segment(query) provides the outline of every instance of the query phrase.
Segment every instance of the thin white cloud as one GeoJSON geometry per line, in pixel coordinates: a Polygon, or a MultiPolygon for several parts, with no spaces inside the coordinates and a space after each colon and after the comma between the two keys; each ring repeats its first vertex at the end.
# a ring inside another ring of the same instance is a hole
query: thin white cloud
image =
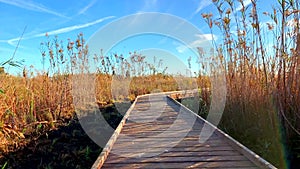
{"type": "Polygon", "coordinates": [[[49,31],[49,32],[41,33],[34,36],[36,37],[40,37],[45,36],[46,33],[49,35],[56,35],[72,31],[84,28],[89,27],[104,21],[105,20],[114,18],[114,16],[107,16],[109,17],[105,17],[92,22],[86,23],[87,24],[76,25],[68,27],[62,28],[55,30],[49,31]]]}
{"type": "Polygon", "coordinates": [[[183,45],[179,45],[181,46],[176,47],[176,50],[180,53],[184,53],[188,48],[188,47],[192,48],[196,48],[200,46],[202,46],[206,43],[211,43],[207,41],[217,40],[217,36],[213,34],[198,34],[194,36],[198,37],[196,38],[198,39],[194,41],[189,44],[187,45],[189,46],[183,45]]]}
{"type": "MultiPolygon", "coordinates": [[[[30,39],[38,37],[42,37],[46,35],[46,33],[49,35],[56,35],[69,32],[80,29],[92,26],[99,23],[104,21],[105,20],[114,18],[116,16],[109,16],[107,17],[106,17],[96,20],[95,21],[83,24],[71,26],[70,27],[66,27],[54,30],[42,33],[37,34],[29,37],[24,37],[21,39],[30,39]]],[[[19,40],[21,38],[19,37],[15,38],[13,38],[5,41],[6,42],[11,45],[15,46],[15,42],[19,40]]],[[[5,40],[0,40],[0,42],[5,42],[3,41],[5,40]]]]}
{"type": "MultiPolygon", "coordinates": [[[[15,42],[19,41],[20,37],[16,37],[18,38],[14,38],[6,41],[7,43],[13,46],[15,46],[15,42]]],[[[23,37],[23,39],[24,39],[24,38],[23,37]]]]}
{"type": "MultiPolygon", "coordinates": [[[[252,3],[251,0],[243,0],[243,5],[244,3],[245,8],[251,4],[252,3]]],[[[240,3],[238,7],[237,7],[235,11],[240,11],[243,7],[240,3]]]]}
{"type": "Polygon", "coordinates": [[[40,4],[36,4],[32,2],[28,1],[20,0],[0,0],[0,2],[11,5],[21,8],[33,11],[48,13],[54,15],[61,17],[65,17],[65,18],[67,17],[59,13],[52,10],[48,9],[42,5],[40,4]]]}
{"type": "Polygon", "coordinates": [[[152,10],[156,8],[157,0],[145,0],[143,5],[139,11],[138,10],[138,14],[139,12],[143,12],[148,10],[152,10]]]}
{"type": "Polygon", "coordinates": [[[177,47],[176,46],[176,50],[180,53],[184,53],[188,48],[185,46],[181,45],[177,47]]]}
{"type": "Polygon", "coordinates": [[[78,13],[79,15],[82,14],[83,14],[97,2],[97,0],[92,0],[89,4],[81,9],[78,13]]]}
{"type": "Polygon", "coordinates": [[[201,0],[195,12],[194,11],[194,15],[198,13],[203,9],[208,6],[212,4],[212,1],[210,0],[201,0]]]}
{"type": "Polygon", "coordinates": [[[197,45],[197,43],[195,43],[196,42],[199,42],[210,41],[214,39],[215,40],[217,40],[217,36],[213,34],[199,34],[195,36],[199,38],[199,39],[200,40],[194,41],[194,44],[197,45]]]}

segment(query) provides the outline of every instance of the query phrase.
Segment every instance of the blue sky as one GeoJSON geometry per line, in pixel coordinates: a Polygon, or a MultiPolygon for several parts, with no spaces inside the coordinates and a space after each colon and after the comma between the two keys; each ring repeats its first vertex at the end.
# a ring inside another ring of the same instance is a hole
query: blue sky
{"type": "MultiPolygon", "coordinates": [[[[117,20],[125,16],[143,12],[159,12],[174,15],[186,20],[202,31],[203,35],[211,40],[210,32],[207,25],[201,17],[201,13],[210,13],[217,14],[215,7],[210,0],[79,0],[75,1],[47,0],[42,1],[32,0],[0,0],[0,63],[11,57],[13,54],[19,39],[25,28],[25,32],[15,56],[15,60],[25,60],[24,65],[28,67],[32,65],[37,69],[41,69],[41,64],[40,43],[46,40],[45,35],[47,33],[52,37],[58,35],[59,39],[66,41],[68,38],[75,39],[77,34],[82,32],[87,40],[100,29],[110,22],[117,20]]],[[[158,38],[153,36],[154,42],[148,35],[143,38],[136,38],[136,40],[128,40],[131,44],[123,43],[113,49],[120,53],[127,53],[133,50],[143,50],[143,48],[162,48],[179,57],[185,62],[189,55],[193,55],[191,51],[185,50],[183,45],[178,41],[161,36],[159,41],[169,45],[154,44],[158,38]]],[[[271,10],[271,4],[275,4],[275,0],[270,1],[262,0],[258,0],[258,9],[262,12],[271,10]]],[[[214,36],[217,40],[220,35],[215,31],[214,36]]],[[[244,0],[244,3],[248,6],[251,0],[244,0]]],[[[239,9],[239,5],[236,5],[236,9],[239,9]]],[[[267,19],[262,18],[263,21],[267,21],[267,19]]],[[[11,69],[15,71],[19,70],[11,69]]]]}

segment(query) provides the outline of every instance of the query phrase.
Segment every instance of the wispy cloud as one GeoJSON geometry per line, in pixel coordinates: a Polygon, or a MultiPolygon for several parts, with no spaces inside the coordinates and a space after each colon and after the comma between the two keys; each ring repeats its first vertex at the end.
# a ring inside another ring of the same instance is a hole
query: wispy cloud
{"type": "MultiPolygon", "coordinates": [[[[6,41],[7,43],[13,46],[15,46],[15,42],[19,41],[21,37],[17,37],[17,38],[10,39],[6,41]]],[[[22,39],[26,39],[28,38],[24,38],[22,39]]]]}
{"type": "Polygon", "coordinates": [[[148,10],[152,10],[156,8],[157,0],[145,0],[143,5],[138,12],[139,14],[139,12],[143,12],[148,10]]]}
{"type": "Polygon", "coordinates": [[[217,40],[217,36],[213,34],[197,34],[199,35],[194,35],[199,38],[199,39],[195,41],[190,44],[191,47],[197,47],[205,42],[210,41],[214,39],[215,40],[217,40]]]}
{"type": "Polygon", "coordinates": [[[84,13],[90,8],[98,1],[96,0],[92,0],[89,4],[81,9],[78,13],[79,15],[84,13]]]}
{"type": "Polygon", "coordinates": [[[207,43],[211,43],[208,41],[217,40],[217,36],[213,34],[198,34],[194,36],[198,37],[196,38],[198,39],[194,41],[189,44],[187,45],[189,46],[183,45],[179,45],[181,46],[176,47],[176,50],[180,53],[184,53],[188,48],[189,47],[194,48],[198,48],[196,47],[202,46],[207,43]]]}
{"type": "Polygon", "coordinates": [[[72,31],[84,28],[89,27],[104,21],[105,20],[114,18],[114,16],[107,16],[109,17],[105,17],[92,22],[87,23],[83,24],[77,25],[72,26],[58,29],[43,33],[35,35],[34,37],[38,37],[45,36],[46,33],[49,35],[56,35],[72,31]]]}
{"type": "Polygon", "coordinates": [[[63,17],[67,18],[67,17],[59,13],[49,9],[40,4],[36,4],[32,2],[28,1],[20,0],[0,0],[0,2],[11,5],[21,8],[33,11],[48,13],[54,15],[61,17],[63,17]]]}
{"type": "MultiPolygon", "coordinates": [[[[243,0],[243,3],[245,8],[251,4],[252,3],[251,0],[243,0]]],[[[243,8],[242,4],[239,4],[239,5],[236,9],[235,11],[239,11],[243,8]]]]}
{"type": "MultiPolygon", "coordinates": [[[[96,20],[95,21],[83,24],[76,25],[68,27],[61,28],[54,30],[48,31],[48,32],[41,33],[28,37],[24,37],[23,40],[26,39],[30,39],[38,37],[42,37],[46,35],[46,33],[49,35],[56,35],[69,32],[80,29],[92,26],[99,23],[104,21],[110,19],[114,18],[116,16],[109,16],[107,17],[106,17],[96,20]]],[[[0,40],[0,42],[6,42],[11,45],[15,46],[15,42],[19,40],[21,38],[19,37],[15,38],[14,38],[4,41],[6,40],[0,40]]]]}
{"type": "Polygon", "coordinates": [[[210,0],[201,0],[196,10],[193,15],[197,14],[198,13],[203,9],[208,6],[212,4],[212,1],[210,0]]]}

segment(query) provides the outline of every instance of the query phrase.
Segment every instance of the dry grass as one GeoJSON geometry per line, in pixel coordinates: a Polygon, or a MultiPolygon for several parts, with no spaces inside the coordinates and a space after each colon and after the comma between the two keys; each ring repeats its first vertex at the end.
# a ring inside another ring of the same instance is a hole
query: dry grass
{"type": "MultiPolygon", "coordinates": [[[[0,94],[0,132],[1,142],[0,151],[3,152],[9,151],[22,145],[24,137],[31,137],[32,133],[34,135],[38,134],[41,125],[48,129],[55,128],[55,123],[69,119],[74,116],[75,107],[74,106],[72,92],[72,78],[78,78],[78,75],[71,75],[57,74],[51,77],[45,73],[41,74],[28,70],[24,70],[23,77],[12,76],[7,74],[1,74],[0,83],[0,89],[4,92],[0,94]],[[38,75],[33,76],[29,75],[35,73],[38,75]]],[[[158,89],[161,91],[171,91],[178,90],[178,82],[176,82],[172,76],[159,74],[155,75],[140,76],[132,77],[113,76],[109,74],[101,73],[95,75],[96,79],[95,83],[96,93],[91,97],[95,97],[98,105],[103,106],[116,102],[125,101],[132,101],[139,95],[154,92],[158,89]],[[113,79],[126,79],[130,82],[127,87],[122,83],[117,80],[113,81],[113,79]],[[113,92],[116,94],[114,98],[113,92]],[[112,87],[115,89],[112,92],[112,87]],[[129,91],[124,93],[125,90],[129,91]]],[[[187,88],[193,79],[181,77],[180,86],[187,86],[187,88]]],[[[90,92],[84,89],[79,92],[87,93],[90,92]]]]}
{"type": "MultiPolygon", "coordinates": [[[[287,146],[289,151],[299,148],[299,142],[295,141],[300,135],[300,59],[299,4],[298,0],[279,1],[272,12],[258,13],[256,0],[252,0],[250,7],[246,9],[242,0],[234,2],[229,0],[213,0],[219,14],[202,14],[212,32],[219,31],[223,34],[222,42],[212,41],[217,55],[213,58],[221,63],[217,66],[225,69],[227,84],[227,100],[223,118],[220,125],[223,129],[267,159],[281,168],[285,168],[283,153],[284,149],[279,149],[283,143],[287,146]],[[260,17],[263,15],[269,16],[271,21],[265,25],[261,24],[260,17]],[[242,5],[242,10],[235,11],[236,5],[242,5]],[[288,20],[295,20],[294,24],[287,24],[288,20]],[[265,33],[271,37],[264,37],[265,33]]],[[[52,122],[73,115],[74,109],[72,94],[72,78],[76,78],[77,74],[90,73],[89,66],[92,61],[97,67],[96,82],[96,96],[98,104],[103,105],[122,100],[132,100],[138,95],[152,92],[157,89],[164,91],[178,90],[179,86],[174,77],[157,70],[165,70],[156,66],[160,63],[150,64],[144,61],[145,57],[135,52],[129,54],[127,59],[122,55],[105,56],[101,53],[95,56],[92,60],[88,60],[88,49],[81,33],[75,41],[69,40],[65,46],[57,37],[52,40],[49,36],[46,42],[41,43],[41,51],[44,61],[50,60],[50,67],[44,72],[35,72],[31,70],[24,70],[22,78],[0,73],[0,136],[2,147],[6,145],[10,140],[21,140],[29,125],[33,129],[42,121],[52,122]],[[121,83],[114,83],[114,78],[118,80],[131,80],[128,88],[121,83]],[[120,94],[115,98],[112,94],[112,82],[114,91],[120,94]],[[124,91],[128,91],[125,96],[124,91]]],[[[199,87],[210,87],[209,77],[199,73],[197,83],[199,87]]],[[[210,96],[206,93],[202,95],[205,105],[209,107],[210,96]]],[[[193,83],[191,79],[184,79],[181,86],[189,86],[193,83]]]]}
{"type": "MultiPolygon", "coordinates": [[[[215,49],[217,54],[216,58],[220,60],[225,69],[227,81],[227,101],[221,125],[221,127],[242,142],[272,162],[280,168],[285,168],[285,150],[281,149],[283,144],[286,146],[289,153],[295,151],[299,146],[299,141],[295,142],[300,135],[300,109],[299,105],[300,101],[300,56],[299,7],[299,0],[279,1],[274,6],[273,11],[269,12],[258,12],[257,0],[251,0],[250,6],[246,8],[242,0],[237,1],[223,0],[213,0],[214,3],[219,13],[215,15],[211,14],[202,14],[212,32],[216,30],[221,32],[224,35],[221,43],[214,41],[215,49]],[[260,19],[263,14],[270,18],[270,22],[263,24],[260,19]],[[242,7],[241,11],[236,11],[235,7],[241,5],[242,7]]],[[[298,161],[290,158],[299,158],[299,155],[290,155],[288,161],[298,161]]]]}

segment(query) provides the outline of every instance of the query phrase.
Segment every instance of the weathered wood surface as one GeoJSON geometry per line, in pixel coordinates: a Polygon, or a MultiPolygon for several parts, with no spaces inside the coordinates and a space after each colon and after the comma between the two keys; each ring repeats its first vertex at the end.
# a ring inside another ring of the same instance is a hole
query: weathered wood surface
{"type": "Polygon", "coordinates": [[[157,95],[147,95],[138,97],[137,99],[125,115],[121,123],[100,155],[94,164],[92,168],[183,168],[245,168],[249,169],[260,168],[275,168],[275,167],[224,133],[171,98],[167,97],[162,93],[157,95]],[[208,130],[213,130],[212,135],[204,142],[199,142],[199,137],[201,132],[206,132],[202,130],[205,123],[211,126],[208,130]]]}

